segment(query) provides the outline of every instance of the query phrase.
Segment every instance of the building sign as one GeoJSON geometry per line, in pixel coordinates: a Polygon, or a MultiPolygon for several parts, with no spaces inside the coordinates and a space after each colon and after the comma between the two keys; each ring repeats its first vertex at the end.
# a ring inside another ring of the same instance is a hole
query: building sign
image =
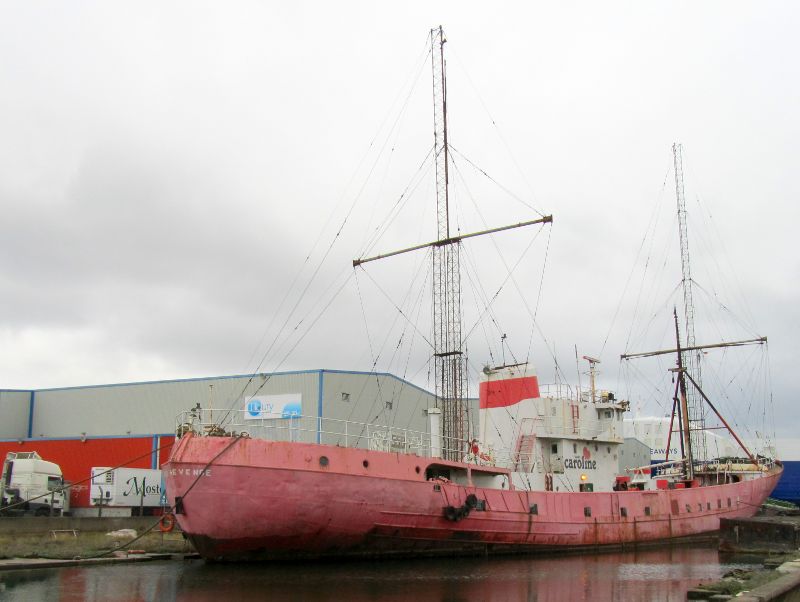
{"type": "Polygon", "coordinates": [[[244,410],[244,418],[250,420],[273,419],[283,419],[295,417],[299,417],[302,411],[301,402],[301,394],[297,393],[292,394],[274,395],[263,395],[250,397],[245,399],[244,410]]]}

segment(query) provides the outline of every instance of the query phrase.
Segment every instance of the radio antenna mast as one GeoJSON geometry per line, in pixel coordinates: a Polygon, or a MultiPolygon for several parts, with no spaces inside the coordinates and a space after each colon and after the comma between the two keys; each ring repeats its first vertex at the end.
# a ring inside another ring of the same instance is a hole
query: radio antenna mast
{"type": "MultiPolygon", "coordinates": [[[[694,323],[694,310],[692,292],[692,280],[690,268],[690,263],[687,218],[684,189],[684,179],[682,161],[682,145],[678,143],[673,143],[673,151],[677,207],[678,214],[684,307],[686,342],[685,348],[691,348],[696,346],[694,323]]],[[[706,460],[704,407],[697,398],[697,394],[694,387],[686,387],[689,423],[686,427],[690,435],[692,448],[696,459],[706,460]]],[[[682,361],[683,367],[693,378],[697,383],[701,383],[700,350],[682,352],[682,361]]]]}

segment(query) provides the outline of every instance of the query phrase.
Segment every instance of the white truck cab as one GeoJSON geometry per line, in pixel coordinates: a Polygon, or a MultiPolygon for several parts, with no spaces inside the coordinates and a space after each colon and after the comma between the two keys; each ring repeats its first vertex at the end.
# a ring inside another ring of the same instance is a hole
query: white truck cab
{"type": "Polygon", "coordinates": [[[69,492],[63,489],[65,485],[60,465],[42,459],[34,450],[33,452],[9,452],[5,459],[0,480],[0,513],[12,515],[34,514],[38,516],[61,515],[69,511],[69,492]]]}

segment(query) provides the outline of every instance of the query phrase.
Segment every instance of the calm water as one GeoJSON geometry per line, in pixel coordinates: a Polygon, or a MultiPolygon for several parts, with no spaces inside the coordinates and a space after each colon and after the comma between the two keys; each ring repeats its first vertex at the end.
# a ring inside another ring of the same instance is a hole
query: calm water
{"type": "Polygon", "coordinates": [[[292,601],[296,600],[393,601],[570,601],[642,600],[647,601],[684,601],[687,589],[700,583],[716,580],[733,567],[752,568],[748,561],[722,562],[714,546],[688,547],[681,546],[634,552],[549,558],[519,557],[480,559],[449,559],[377,562],[359,562],[289,565],[217,565],[194,561],[179,561],[63,569],[49,569],[0,573],[0,600],[131,601],[179,600],[212,602],[242,600],[292,601]]]}

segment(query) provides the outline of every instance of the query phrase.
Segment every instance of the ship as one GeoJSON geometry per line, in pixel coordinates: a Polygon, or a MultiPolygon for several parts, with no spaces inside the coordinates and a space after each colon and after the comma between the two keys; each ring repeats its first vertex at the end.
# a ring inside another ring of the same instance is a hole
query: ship
{"type": "Polygon", "coordinates": [[[354,266],[427,247],[433,254],[435,406],[427,410],[426,430],[403,429],[389,424],[357,423],[292,412],[247,419],[249,398],[238,399],[236,407],[219,409],[196,407],[177,417],[177,437],[164,471],[168,502],[182,531],[204,559],[222,561],[524,553],[616,547],[689,538],[718,531],[721,519],[753,516],[781,478],[781,463],[768,455],[753,454],[730,428],[740,451],[735,455],[706,458],[696,450],[697,401],[715,408],[698,383],[691,358],[702,349],[765,343],[765,339],[701,345],[682,332],[675,312],[676,345],[672,349],[622,356],[626,361],[640,355],[675,355],[675,385],[667,449],[677,440],[676,452],[655,465],[626,466],[624,420],[631,403],[595,386],[597,360],[589,357],[590,388],[563,395],[560,387],[540,385],[537,372],[529,362],[485,367],[479,377],[477,428],[468,421],[467,374],[460,327],[459,247],[466,239],[553,221],[551,215],[470,234],[451,235],[448,212],[446,91],[443,30],[431,29],[431,60],[433,69],[438,238],[432,243],[353,261],[354,266]]]}

